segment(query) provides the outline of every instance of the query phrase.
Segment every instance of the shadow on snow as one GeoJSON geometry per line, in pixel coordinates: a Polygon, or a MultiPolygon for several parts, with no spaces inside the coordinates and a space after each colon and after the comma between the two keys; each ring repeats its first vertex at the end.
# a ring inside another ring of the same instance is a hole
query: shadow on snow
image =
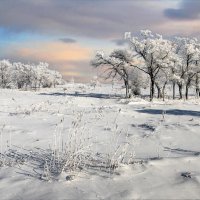
{"type": "Polygon", "coordinates": [[[41,93],[38,95],[43,95],[58,96],[66,96],[81,97],[89,97],[93,98],[106,99],[114,99],[121,98],[124,96],[115,94],[113,95],[108,94],[94,93],[77,93],[79,92],[73,93],[67,93],[57,92],[55,93],[41,93]]]}
{"type": "Polygon", "coordinates": [[[164,151],[170,151],[171,153],[182,154],[180,155],[195,156],[199,156],[200,154],[200,152],[198,151],[189,150],[178,148],[174,148],[164,147],[164,151]]]}
{"type": "Polygon", "coordinates": [[[137,112],[142,113],[153,114],[151,115],[159,114],[163,114],[163,113],[167,115],[173,115],[182,116],[187,115],[191,116],[200,117],[200,111],[185,110],[177,109],[161,110],[163,109],[145,109],[141,110],[136,110],[137,112]]]}

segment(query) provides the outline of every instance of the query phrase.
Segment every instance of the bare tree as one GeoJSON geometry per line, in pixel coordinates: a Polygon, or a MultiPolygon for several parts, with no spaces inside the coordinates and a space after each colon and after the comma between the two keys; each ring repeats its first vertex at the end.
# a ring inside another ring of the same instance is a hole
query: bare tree
{"type": "Polygon", "coordinates": [[[96,54],[94,59],[91,62],[92,66],[97,67],[103,67],[103,73],[107,74],[106,75],[105,79],[111,79],[118,78],[119,80],[123,80],[126,91],[126,98],[130,97],[129,96],[129,73],[130,67],[129,63],[131,62],[132,58],[131,54],[128,51],[124,50],[114,50],[111,54],[107,56],[102,53],[98,53],[96,54]]]}

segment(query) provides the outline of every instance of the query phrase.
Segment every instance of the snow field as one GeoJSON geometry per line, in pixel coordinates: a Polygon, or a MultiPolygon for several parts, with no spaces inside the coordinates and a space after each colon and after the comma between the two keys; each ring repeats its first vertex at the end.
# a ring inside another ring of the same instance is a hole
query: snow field
{"type": "Polygon", "coordinates": [[[108,85],[103,85],[93,88],[88,85],[78,84],[68,84],[63,87],[58,87],[54,89],[42,89],[36,92],[11,90],[1,90],[0,109],[1,156],[0,179],[0,193],[2,199],[113,199],[194,199],[200,197],[199,187],[200,181],[200,164],[199,160],[200,150],[199,146],[200,114],[199,100],[193,99],[188,101],[170,100],[165,101],[155,100],[151,103],[144,99],[134,98],[127,100],[122,99],[115,94],[123,96],[124,92],[119,85],[115,85],[113,89],[108,85]],[[64,154],[65,149],[71,154],[64,154]]]}

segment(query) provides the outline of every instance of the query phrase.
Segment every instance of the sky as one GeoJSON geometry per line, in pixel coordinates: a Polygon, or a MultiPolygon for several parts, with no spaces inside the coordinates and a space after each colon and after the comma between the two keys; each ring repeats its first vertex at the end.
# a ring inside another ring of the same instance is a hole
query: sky
{"type": "Polygon", "coordinates": [[[130,32],[137,35],[141,29],[148,29],[167,37],[172,37],[175,35],[200,38],[200,0],[0,0],[0,59],[8,59],[13,62],[18,61],[28,63],[49,62],[52,69],[58,70],[67,81],[73,79],[77,82],[89,82],[94,76],[98,75],[96,70],[90,65],[90,61],[94,56],[96,51],[104,51],[108,53],[114,49],[123,48],[128,47],[124,41],[124,32],[130,32]]]}

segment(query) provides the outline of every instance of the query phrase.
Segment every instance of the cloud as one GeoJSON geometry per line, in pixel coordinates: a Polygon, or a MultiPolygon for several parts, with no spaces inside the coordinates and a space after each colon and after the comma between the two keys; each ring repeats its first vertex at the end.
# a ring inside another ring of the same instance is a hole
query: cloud
{"type": "Polygon", "coordinates": [[[114,43],[118,46],[123,46],[127,44],[128,43],[127,40],[123,39],[114,39],[110,41],[114,43]]]}
{"type": "Polygon", "coordinates": [[[101,0],[83,0],[72,0],[41,0],[37,1],[33,0],[1,0],[0,13],[0,26],[12,32],[34,32],[46,34],[58,34],[62,35],[66,34],[76,36],[76,35],[85,37],[104,38],[112,39],[118,37],[125,32],[134,30],[137,31],[144,28],[150,28],[151,24],[158,23],[163,20],[160,10],[165,4],[163,1],[156,1],[155,6],[150,8],[150,1],[146,0],[141,3],[141,1],[137,1],[101,0]]]}
{"type": "Polygon", "coordinates": [[[200,1],[198,0],[182,0],[180,4],[180,8],[176,9],[172,8],[166,9],[164,12],[165,16],[169,17],[168,18],[181,20],[190,19],[198,19],[200,15],[200,1]]]}
{"type": "Polygon", "coordinates": [[[85,47],[83,47],[77,44],[70,44],[66,45],[63,43],[49,42],[51,43],[45,42],[44,43],[40,43],[36,45],[31,46],[31,44],[26,47],[20,47],[20,48],[16,50],[16,54],[20,57],[34,58],[38,58],[38,60],[50,61],[59,62],[67,61],[84,60],[90,58],[90,56],[91,54],[89,49],[85,47]]]}
{"type": "Polygon", "coordinates": [[[76,43],[77,41],[75,39],[69,38],[60,38],[59,40],[65,43],[76,43]]]}

